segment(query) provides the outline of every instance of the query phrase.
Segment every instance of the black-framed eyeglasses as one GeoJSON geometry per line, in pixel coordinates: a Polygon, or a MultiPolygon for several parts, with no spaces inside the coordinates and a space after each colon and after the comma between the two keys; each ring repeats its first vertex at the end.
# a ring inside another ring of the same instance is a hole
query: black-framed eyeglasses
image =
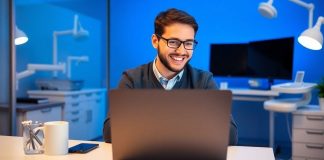
{"type": "Polygon", "coordinates": [[[166,41],[167,42],[167,46],[170,48],[178,49],[181,45],[182,43],[184,47],[184,48],[188,50],[194,50],[196,46],[198,43],[197,41],[193,40],[179,41],[181,40],[175,39],[168,39],[163,37],[159,35],[156,35],[157,37],[162,39],[166,41]]]}

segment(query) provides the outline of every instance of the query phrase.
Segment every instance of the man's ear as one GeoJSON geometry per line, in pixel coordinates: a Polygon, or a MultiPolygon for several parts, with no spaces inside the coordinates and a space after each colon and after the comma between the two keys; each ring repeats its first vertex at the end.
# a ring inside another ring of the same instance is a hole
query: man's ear
{"type": "Polygon", "coordinates": [[[159,40],[157,36],[154,34],[153,34],[151,40],[152,42],[152,46],[157,49],[158,48],[158,44],[159,40]]]}

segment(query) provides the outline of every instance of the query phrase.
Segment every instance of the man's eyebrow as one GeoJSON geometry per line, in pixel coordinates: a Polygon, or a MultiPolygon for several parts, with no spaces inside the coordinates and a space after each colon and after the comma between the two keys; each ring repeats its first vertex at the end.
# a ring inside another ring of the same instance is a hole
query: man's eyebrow
{"type": "MultiPolygon", "coordinates": [[[[178,38],[174,37],[169,37],[171,38],[166,38],[169,39],[176,40],[183,41],[178,38]]],[[[186,41],[194,41],[194,39],[185,39],[187,40],[183,40],[186,41]]]]}

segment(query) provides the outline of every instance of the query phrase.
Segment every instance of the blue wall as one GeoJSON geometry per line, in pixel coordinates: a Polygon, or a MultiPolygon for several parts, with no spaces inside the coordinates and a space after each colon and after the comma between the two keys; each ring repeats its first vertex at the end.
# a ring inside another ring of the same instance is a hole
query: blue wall
{"type": "MultiPolygon", "coordinates": [[[[220,0],[216,1],[200,0],[183,1],[163,0],[158,1],[126,0],[111,0],[110,20],[111,20],[110,46],[111,58],[110,56],[111,87],[116,88],[122,71],[150,61],[157,55],[151,44],[150,39],[153,32],[153,24],[155,16],[161,11],[173,7],[184,10],[195,16],[199,24],[199,30],[196,38],[200,42],[191,61],[191,64],[202,69],[208,70],[209,64],[209,48],[211,43],[235,43],[252,41],[293,36],[297,38],[300,33],[308,27],[308,11],[304,8],[297,5],[287,0],[281,1],[275,1],[274,4],[278,11],[278,17],[274,19],[267,19],[261,16],[257,10],[260,0],[252,0],[248,2],[237,0],[220,0]]],[[[324,60],[324,49],[317,51],[311,51],[301,46],[296,40],[295,44],[294,73],[298,70],[306,70],[305,81],[312,82],[317,82],[324,74],[324,69],[321,70],[324,66],[321,62],[324,60]]],[[[315,6],[314,19],[314,24],[319,16],[324,14],[324,1],[314,1],[315,6]]],[[[247,85],[246,78],[241,83],[233,82],[236,85],[247,85]]]]}
{"type": "MultiPolygon", "coordinates": [[[[102,51],[101,36],[106,36],[101,34],[101,25],[100,21],[77,12],[53,5],[38,3],[27,5],[18,5],[16,8],[16,24],[29,36],[29,41],[23,45],[17,46],[17,71],[20,72],[26,69],[28,63],[45,64],[52,64],[53,32],[54,31],[58,31],[69,30],[73,28],[74,14],[78,14],[80,22],[85,29],[89,31],[90,35],[88,38],[81,40],[76,40],[70,35],[58,36],[58,62],[62,62],[66,63],[67,56],[81,56],[85,55],[90,57],[88,62],[81,62],[77,67],[76,63],[72,63],[72,79],[77,80],[84,80],[85,84],[84,83],[85,88],[98,88],[102,86],[104,77],[103,77],[105,70],[102,59],[106,59],[102,51]]],[[[27,90],[36,89],[35,80],[41,78],[51,78],[52,72],[44,72],[40,71],[30,77],[19,80],[19,88],[17,96],[25,96],[27,90]]],[[[66,78],[65,74],[59,73],[59,78],[66,78]]]]}
{"type": "MultiPolygon", "coordinates": [[[[186,1],[164,0],[147,1],[141,0],[110,0],[110,63],[110,84],[111,88],[117,87],[122,71],[148,62],[154,59],[156,55],[156,50],[152,47],[150,39],[153,32],[153,24],[155,16],[161,11],[173,7],[184,10],[195,16],[199,24],[199,30],[196,38],[199,42],[198,46],[194,53],[191,63],[192,65],[205,70],[209,69],[209,48],[211,43],[235,43],[294,36],[297,39],[300,33],[308,27],[308,11],[304,8],[297,5],[287,0],[275,0],[274,5],[277,9],[278,13],[278,17],[274,19],[267,19],[261,16],[257,10],[259,4],[263,0],[251,0],[247,1],[235,0],[219,0],[215,1],[203,0],[192,0],[186,1]]],[[[233,114],[239,125],[241,139],[248,138],[255,138],[261,140],[267,140],[268,134],[268,112],[264,110],[261,103],[239,102],[234,102],[233,109],[233,114]]],[[[303,70],[306,72],[304,81],[309,82],[318,82],[324,75],[324,49],[317,51],[311,51],[301,46],[296,40],[294,51],[294,73],[299,70],[303,70]]],[[[279,114],[276,125],[276,137],[278,141],[289,141],[286,130],[285,121],[285,117],[279,114]]],[[[224,81],[229,81],[229,87],[246,87],[248,78],[231,78],[215,77],[215,81],[219,82],[224,81]]],[[[324,1],[314,0],[311,2],[315,4],[314,23],[320,15],[324,16],[324,1]]],[[[317,99],[313,99],[312,103],[318,104],[317,99]]],[[[283,81],[276,80],[275,83],[279,83],[283,81]]]]}

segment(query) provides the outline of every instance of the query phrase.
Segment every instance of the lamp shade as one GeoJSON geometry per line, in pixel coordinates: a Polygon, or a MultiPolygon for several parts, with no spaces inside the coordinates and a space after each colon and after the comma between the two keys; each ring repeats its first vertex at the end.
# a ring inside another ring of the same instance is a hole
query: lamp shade
{"type": "Polygon", "coordinates": [[[15,45],[20,45],[26,43],[28,40],[28,38],[24,32],[17,27],[15,29],[15,45]]]}
{"type": "Polygon", "coordinates": [[[270,1],[266,3],[265,2],[261,2],[259,5],[258,10],[260,14],[264,17],[269,18],[269,19],[277,17],[277,12],[276,8],[272,6],[272,1],[270,1]]]}
{"type": "Polygon", "coordinates": [[[304,31],[298,38],[298,42],[305,47],[312,50],[318,50],[322,49],[323,40],[323,36],[319,29],[314,27],[315,28],[310,28],[304,31]]]}

